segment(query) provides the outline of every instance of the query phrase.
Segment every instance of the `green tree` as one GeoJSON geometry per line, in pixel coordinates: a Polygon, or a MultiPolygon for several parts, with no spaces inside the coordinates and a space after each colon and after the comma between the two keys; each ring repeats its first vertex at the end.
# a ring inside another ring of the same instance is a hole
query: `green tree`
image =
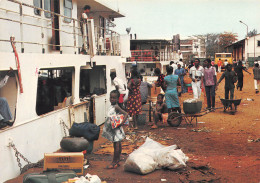
{"type": "Polygon", "coordinates": [[[257,35],[257,31],[258,30],[254,29],[248,33],[248,36],[251,37],[257,35]]]}

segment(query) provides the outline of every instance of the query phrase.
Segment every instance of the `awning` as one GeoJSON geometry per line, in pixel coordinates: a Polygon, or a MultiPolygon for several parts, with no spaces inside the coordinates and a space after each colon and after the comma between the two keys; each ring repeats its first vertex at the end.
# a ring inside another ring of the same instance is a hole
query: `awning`
{"type": "Polygon", "coordinates": [[[85,5],[89,5],[91,8],[91,13],[97,14],[102,16],[106,18],[114,18],[125,17],[121,12],[114,10],[107,5],[102,2],[100,1],[102,0],[77,0],[78,8],[79,8],[83,9],[85,5]]]}

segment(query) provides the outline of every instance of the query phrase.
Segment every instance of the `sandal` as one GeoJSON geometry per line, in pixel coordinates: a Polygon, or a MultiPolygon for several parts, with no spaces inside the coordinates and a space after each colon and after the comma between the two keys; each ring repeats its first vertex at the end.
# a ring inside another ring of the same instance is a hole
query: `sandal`
{"type": "Polygon", "coordinates": [[[150,128],[153,129],[157,129],[159,127],[156,125],[154,125],[150,128]]]}
{"type": "Polygon", "coordinates": [[[117,169],[120,165],[117,163],[113,164],[115,163],[111,164],[107,166],[106,165],[106,169],[117,169]]]}

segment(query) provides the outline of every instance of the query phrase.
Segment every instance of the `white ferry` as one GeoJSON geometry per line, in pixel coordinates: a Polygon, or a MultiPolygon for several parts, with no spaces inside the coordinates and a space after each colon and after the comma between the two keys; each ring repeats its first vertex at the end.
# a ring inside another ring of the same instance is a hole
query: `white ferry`
{"type": "Polygon", "coordinates": [[[100,125],[105,121],[106,111],[109,105],[109,93],[113,88],[110,77],[110,72],[115,71],[119,77],[125,78],[125,70],[126,58],[131,56],[129,35],[120,35],[111,30],[114,25],[114,18],[125,17],[121,13],[110,8],[97,0],[0,0],[0,55],[1,59],[0,66],[0,74],[3,78],[11,66],[14,70],[14,76],[10,77],[6,85],[0,89],[0,97],[6,98],[11,110],[13,126],[0,129],[0,183],[20,175],[20,168],[27,164],[22,157],[18,156],[21,161],[17,161],[15,149],[29,161],[35,163],[44,157],[44,153],[54,152],[60,148],[60,140],[68,133],[64,125],[70,127],[73,122],[83,122],[87,117],[88,121],[100,125]],[[89,5],[91,9],[89,18],[86,23],[80,20],[84,5],[89,5]],[[87,31],[81,31],[81,26],[84,30],[87,26],[87,31]],[[14,50],[11,43],[15,44],[14,50]],[[86,52],[81,49],[85,48],[86,52]]]}

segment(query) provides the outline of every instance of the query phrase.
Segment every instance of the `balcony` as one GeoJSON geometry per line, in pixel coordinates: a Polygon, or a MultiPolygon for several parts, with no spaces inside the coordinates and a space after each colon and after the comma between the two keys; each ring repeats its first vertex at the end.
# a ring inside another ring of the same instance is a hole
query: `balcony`
{"type": "MultiPolygon", "coordinates": [[[[10,0],[1,3],[0,10],[0,26],[6,30],[11,30],[11,32],[14,36],[17,50],[23,53],[54,53],[63,54],[61,53],[75,54],[98,55],[121,55],[120,39],[120,35],[114,31],[97,26],[94,25],[94,21],[100,21],[97,19],[90,19],[86,22],[70,17],[65,16],[52,11],[45,10],[31,5],[33,1],[26,1],[29,3],[22,3],[16,0],[10,0]],[[34,14],[36,10],[39,14],[34,14]],[[46,14],[50,15],[48,17],[44,16],[46,14]]],[[[0,51],[8,52],[12,51],[10,45],[10,33],[6,31],[2,31],[0,40],[1,44],[0,51]]],[[[73,11],[73,15],[78,13],[73,11]]]]}
{"type": "Polygon", "coordinates": [[[153,62],[168,61],[172,59],[171,55],[166,53],[154,50],[131,50],[131,57],[126,60],[129,62],[135,61],[140,62],[153,62]]]}

